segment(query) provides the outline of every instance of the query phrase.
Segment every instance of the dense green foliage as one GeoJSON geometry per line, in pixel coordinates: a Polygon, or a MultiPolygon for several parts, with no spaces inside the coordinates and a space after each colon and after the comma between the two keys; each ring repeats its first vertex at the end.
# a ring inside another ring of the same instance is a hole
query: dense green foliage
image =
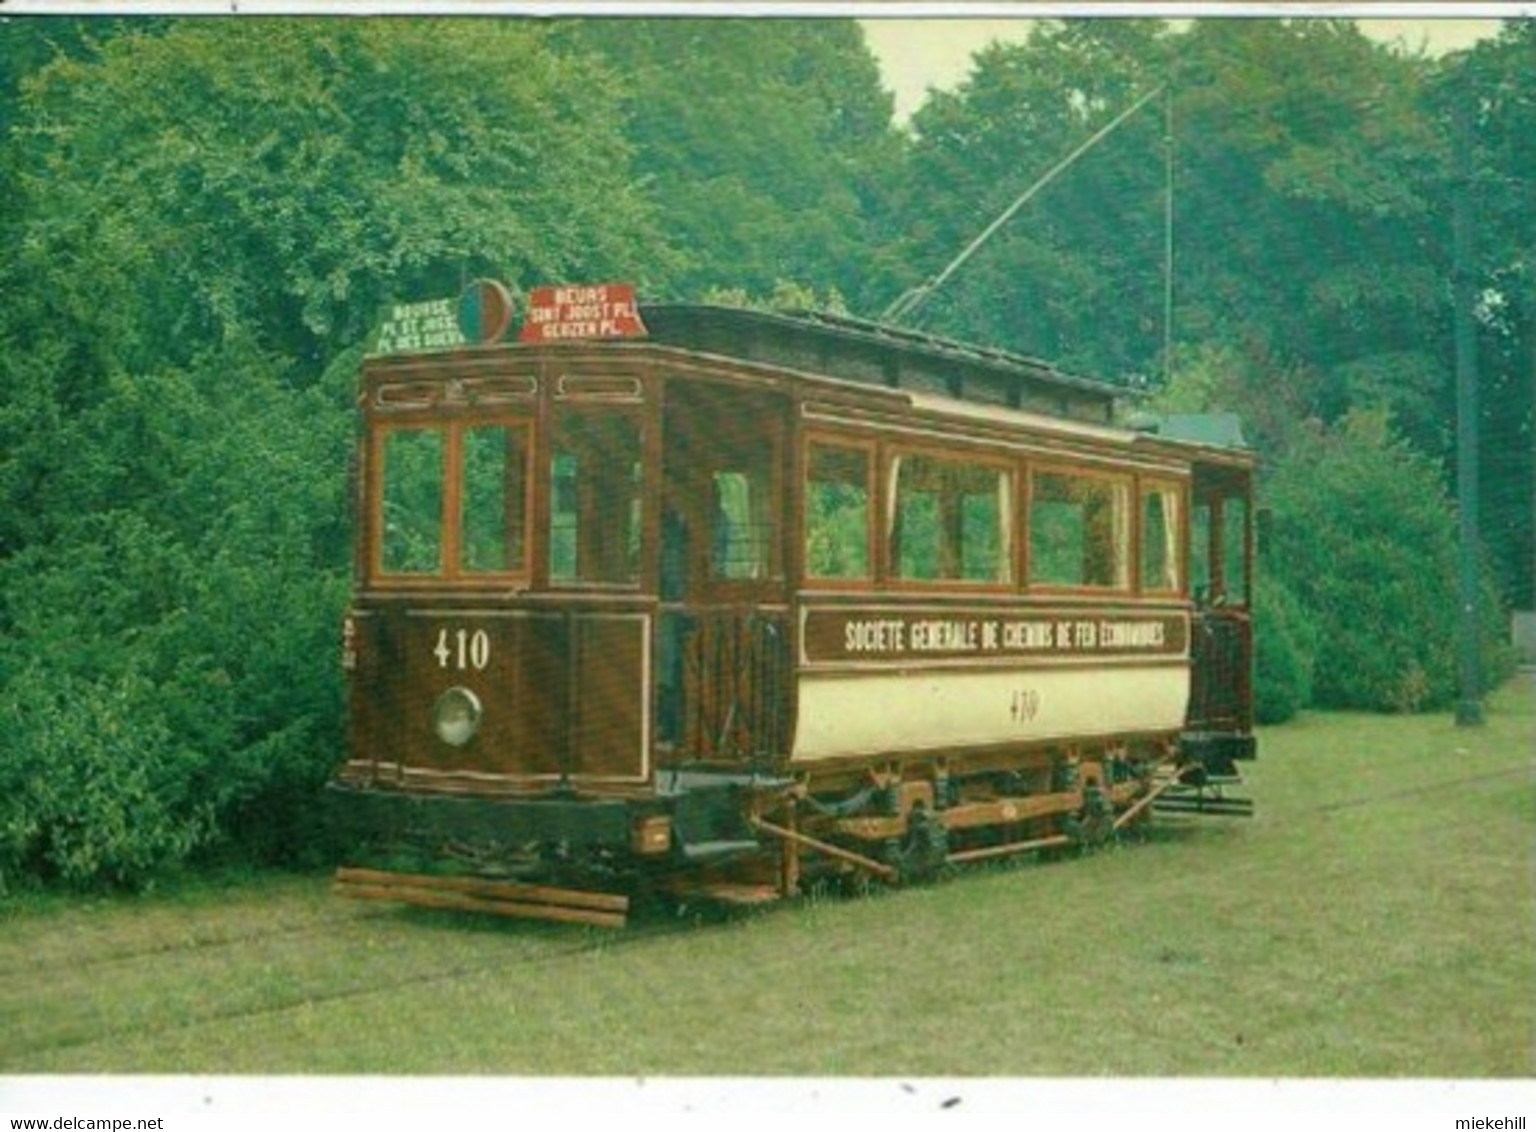
{"type": "Polygon", "coordinates": [[[1307,610],[1282,580],[1267,571],[1267,563],[1255,581],[1253,614],[1255,629],[1254,713],[1257,723],[1272,725],[1292,719],[1311,702],[1319,642],[1317,630],[1307,610]]]}
{"type": "Polygon", "coordinates": [[[629,143],[603,112],[601,64],[566,60],[523,24],[230,21],[171,25],[113,35],[92,59],[63,58],[23,85],[27,129],[14,133],[7,167],[22,203],[9,230],[8,293],[26,295],[13,309],[1,368],[8,395],[0,423],[0,723],[0,874],[129,881],[231,838],[266,854],[291,855],[306,842],[293,834],[342,747],[337,635],[351,553],[347,491],[357,350],[385,301],[453,291],[466,271],[508,277],[654,277],[652,208],[625,173],[629,143]]]}
{"type": "MultiPolygon", "coordinates": [[[[1299,439],[1273,472],[1267,498],[1275,516],[1269,555],[1274,574],[1291,588],[1318,636],[1312,701],[1320,706],[1409,711],[1447,706],[1456,695],[1456,625],[1459,612],[1457,534],[1441,478],[1431,462],[1391,435],[1381,414],[1358,413],[1346,418],[1336,430],[1311,432],[1299,439]]],[[[1497,680],[1510,674],[1505,651],[1486,641],[1486,662],[1497,680]]],[[[1295,626],[1294,609],[1286,626],[1295,626]]]]}
{"type": "Polygon", "coordinates": [[[565,26],[561,39],[574,50],[594,50],[613,67],[612,98],[627,117],[626,135],[634,145],[633,173],[658,209],[676,265],[662,285],[666,294],[694,298],[713,287],[765,295],[786,283],[839,292],[862,312],[893,286],[891,256],[881,231],[893,222],[891,198],[901,173],[902,140],[891,126],[893,98],[881,88],[878,67],[853,21],[676,20],[588,21],[565,26]]]}
{"type": "Polygon", "coordinates": [[[336,630],[348,590],[353,383],[362,346],[384,303],[453,294],[467,278],[494,275],[520,289],[555,281],[631,279],[647,298],[811,297],[870,316],[937,271],[1032,181],[1157,82],[1172,84],[1178,232],[1171,358],[1162,326],[1165,105],[1156,99],[1033,201],[920,312],[919,326],[1033,353],[1116,381],[1173,372],[1163,404],[1240,411],[1266,462],[1276,584],[1260,587],[1260,701],[1271,718],[1311,702],[1397,709],[1440,706],[1451,693],[1454,524],[1446,489],[1454,405],[1449,278],[1450,108],[1473,91],[1485,534],[1500,596],[1532,603],[1533,149],[1532,21],[1444,62],[1387,52],[1338,21],[1198,21],[1177,33],[1158,21],[1044,21],[1031,41],[981,52],[969,80],[899,127],[857,25],[846,21],[0,20],[0,241],[0,882],[137,883],[204,853],[292,857],[311,842],[305,823],[343,742],[336,630]]]}

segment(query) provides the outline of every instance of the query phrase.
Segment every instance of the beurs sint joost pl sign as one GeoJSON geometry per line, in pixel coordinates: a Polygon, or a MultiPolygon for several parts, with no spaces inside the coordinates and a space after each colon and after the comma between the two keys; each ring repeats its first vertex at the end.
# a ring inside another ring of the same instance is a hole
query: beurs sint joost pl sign
{"type": "MultiPolygon", "coordinates": [[[[459,297],[390,305],[385,311],[375,340],[374,353],[393,354],[449,350],[501,341],[512,323],[514,300],[505,285],[492,280],[476,280],[459,297]]],[[[527,344],[646,336],[646,330],[638,311],[634,286],[628,283],[572,286],[540,286],[528,293],[526,310],[518,341],[527,344]]]]}

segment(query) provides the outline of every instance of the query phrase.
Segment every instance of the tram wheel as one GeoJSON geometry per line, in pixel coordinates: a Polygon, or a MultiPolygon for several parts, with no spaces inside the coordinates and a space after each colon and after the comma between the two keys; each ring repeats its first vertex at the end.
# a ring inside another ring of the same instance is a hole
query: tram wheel
{"type": "Polygon", "coordinates": [[[901,839],[888,845],[886,853],[887,863],[895,867],[902,883],[919,882],[934,879],[942,872],[947,863],[949,848],[948,829],[926,806],[920,804],[913,807],[909,813],[906,832],[901,839]]]}
{"type": "Polygon", "coordinates": [[[1112,840],[1115,834],[1114,822],[1115,818],[1113,807],[1101,789],[1095,784],[1091,784],[1084,790],[1084,806],[1075,817],[1068,821],[1068,832],[1085,849],[1099,848],[1112,840]]]}

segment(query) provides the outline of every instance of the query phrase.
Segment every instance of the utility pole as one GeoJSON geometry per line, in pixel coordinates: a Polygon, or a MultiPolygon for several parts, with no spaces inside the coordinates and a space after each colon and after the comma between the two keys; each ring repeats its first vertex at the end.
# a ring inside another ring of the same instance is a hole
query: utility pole
{"type": "Polygon", "coordinates": [[[1457,472],[1460,553],[1459,618],[1459,687],[1455,715],[1457,726],[1477,726],[1483,722],[1478,573],[1479,515],[1479,408],[1474,311],[1476,262],[1473,244],[1472,202],[1471,105],[1472,92],[1469,86],[1457,99],[1453,126],[1456,169],[1452,207],[1454,333],[1457,393],[1457,472]]]}

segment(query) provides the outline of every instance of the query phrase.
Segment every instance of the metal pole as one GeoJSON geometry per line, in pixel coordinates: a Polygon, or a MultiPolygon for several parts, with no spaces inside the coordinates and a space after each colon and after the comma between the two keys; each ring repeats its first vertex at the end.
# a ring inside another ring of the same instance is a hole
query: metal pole
{"type": "Polygon", "coordinates": [[[1159,86],[1148,92],[1090,137],[1028,188],[948,265],[930,281],[902,295],[883,312],[882,320],[893,323],[913,314],[1000,228],[1025,204],[1075,162],[1148,102],[1162,92],[1163,87],[1159,86]]]}
{"type": "Polygon", "coordinates": [[[1471,208],[1472,168],[1470,126],[1470,90],[1458,99],[1453,127],[1456,167],[1452,217],[1454,329],[1457,393],[1457,471],[1460,554],[1459,607],[1459,689],[1455,715],[1457,726],[1476,726],[1483,722],[1478,573],[1479,518],[1478,495],[1479,410],[1476,357],[1475,297],[1475,260],[1471,208]]]}

